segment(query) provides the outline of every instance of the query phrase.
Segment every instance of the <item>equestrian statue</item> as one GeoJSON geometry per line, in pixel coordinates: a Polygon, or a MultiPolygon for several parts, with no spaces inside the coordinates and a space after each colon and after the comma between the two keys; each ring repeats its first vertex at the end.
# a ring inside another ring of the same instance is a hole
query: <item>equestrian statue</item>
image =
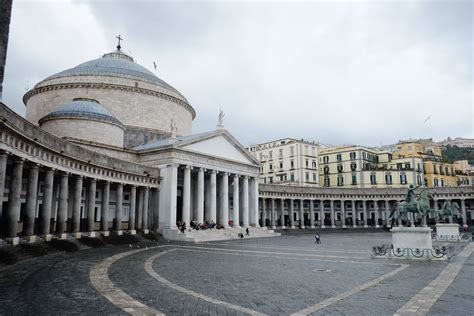
{"type": "Polygon", "coordinates": [[[389,219],[391,224],[394,215],[397,214],[395,219],[397,223],[400,218],[408,220],[408,213],[419,214],[425,216],[431,211],[430,207],[430,203],[433,198],[432,194],[427,188],[423,188],[419,194],[418,199],[415,195],[415,190],[420,187],[418,186],[411,185],[408,187],[408,191],[406,195],[405,201],[395,203],[390,214],[389,219]]]}
{"type": "Polygon", "coordinates": [[[455,202],[449,201],[451,200],[446,200],[443,204],[441,209],[436,211],[436,217],[438,221],[438,222],[442,222],[446,223],[447,220],[450,223],[452,223],[454,218],[455,222],[456,221],[461,218],[462,218],[462,213],[461,213],[459,205],[455,202]]]}

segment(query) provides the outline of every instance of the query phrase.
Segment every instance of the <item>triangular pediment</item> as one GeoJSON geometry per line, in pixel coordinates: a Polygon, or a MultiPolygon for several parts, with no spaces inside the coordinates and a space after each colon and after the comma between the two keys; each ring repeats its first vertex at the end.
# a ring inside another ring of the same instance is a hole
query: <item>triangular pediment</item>
{"type": "Polygon", "coordinates": [[[197,139],[191,142],[180,145],[179,148],[208,155],[248,164],[257,165],[256,161],[252,155],[229,135],[226,133],[222,133],[201,139],[197,139]]]}

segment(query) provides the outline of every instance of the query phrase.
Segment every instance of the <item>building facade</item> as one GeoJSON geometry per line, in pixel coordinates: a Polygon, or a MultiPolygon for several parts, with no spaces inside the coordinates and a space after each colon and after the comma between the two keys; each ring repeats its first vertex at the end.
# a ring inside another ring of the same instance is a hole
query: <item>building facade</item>
{"type": "Polygon", "coordinates": [[[261,144],[251,145],[248,149],[261,164],[260,175],[260,182],[262,183],[307,186],[319,186],[318,163],[318,159],[319,143],[289,138],[285,138],[261,144]]]}
{"type": "Polygon", "coordinates": [[[438,144],[442,146],[456,146],[460,148],[474,148],[474,139],[469,138],[465,138],[457,137],[453,139],[452,139],[448,137],[447,139],[440,142],[438,144]]]}
{"type": "Polygon", "coordinates": [[[411,184],[416,185],[423,185],[424,181],[423,176],[423,162],[421,158],[412,158],[392,159],[392,154],[386,151],[381,151],[359,146],[347,146],[343,147],[328,148],[321,150],[319,159],[320,165],[320,182],[322,187],[357,188],[394,188],[405,187],[411,184]]]}
{"type": "MultiPolygon", "coordinates": [[[[348,228],[371,227],[378,228],[389,224],[394,225],[388,218],[396,203],[405,200],[406,188],[389,188],[385,189],[367,188],[362,189],[352,188],[325,188],[272,185],[265,184],[260,186],[260,222],[265,226],[272,228],[290,229],[295,228],[348,228]]],[[[431,208],[435,210],[440,209],[445,201],[451,201],[456,203],[460,206],[462,217],[458,224],[471,227],[474,223],[474,192],[473,188],[453,187],[445,187],[443,188],[430,189],[433,196],[431,208]]],[[[422,224],[424,219],[410,217],[410,225],[422,224]]],[[[433,214],[429,214],[426,222],[433,225],[436,221],[433,214]]]]}

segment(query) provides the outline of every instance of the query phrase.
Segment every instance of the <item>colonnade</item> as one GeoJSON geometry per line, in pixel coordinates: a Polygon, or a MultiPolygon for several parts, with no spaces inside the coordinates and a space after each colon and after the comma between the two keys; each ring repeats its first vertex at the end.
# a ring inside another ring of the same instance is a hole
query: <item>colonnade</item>
{"type": "Polygon", "coordinates": [[[150,190],[157,195],[157,189],[120,182],[113,182],[75,174],[40,165],[0,151],[0,196],[3,200],[0,204],[1,237],[8,238],[14,238],[21,236],[32,238],[37,235],[50,239],[52,234],[56,234],[61,238],[66,238],[67,233],[73,233],[77,238],[81,233],[93,236],[99,231],[106,235],[111,231],[115,231],[121,234],[123,230],[128,230],[134,233],[137,229],[146,230],[150,229],[149,221],[149,206],[156,206],[150,198],[150,190]],[[8,200],[3,198],[7,190],[8,200]],[[111,200],[111,192],[115,198],[111,200]],[[127,213],[123,207],[127,206],[127,213]]]}
{"type": "MultiPolygon", "coordinates": [[[[267,226],[273,228],[279,227],[284,228],[314,228],[317,226],[321,228],[329,227],[334,228],[339,227],[343,228],[352,227],[373,227],[377,228],[389,224],[389,217],[393,207],[396,202],[401,202],[401,200],[387,199],[323,199],[287,198],[270,198],[262,197],[260,200],[260,220],[263,226],[267,226]]],[[[460,203],[463,225],[467,225],[467,219],[465,198],[453,199],[452,200],[460,203]]],[[[433,209],[439,209],[442,201],[452,199],[443,199],[435,198],[433,204],[433,209]]],[[[413,227],[415,218],[411,217],[410,221],[413,227]]]]}
{"type": "Polygon", "coordinates": [[[160,169],[160,174],[162,175],[160,195],[160,227],[172,229],[176,229],[176,222],[185,222],[188,227],[192,220],[198,224],[211,221],[224,227],[246,227],[250,226],[259,227],[258,197],[258,178],[246,175],[186,165],[170,164],[160,169]],[[177,203],[180,191],[181,208],[177,203]]]}

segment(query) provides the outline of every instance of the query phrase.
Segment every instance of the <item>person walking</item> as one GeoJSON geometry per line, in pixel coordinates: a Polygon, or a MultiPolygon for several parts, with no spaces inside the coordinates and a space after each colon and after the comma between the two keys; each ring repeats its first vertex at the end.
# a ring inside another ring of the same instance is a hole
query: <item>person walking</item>
{"type": "Polygon", "coordinates": [[[247,226],[246,231],[246,236],[249,236],[249,229],[247,226]]]}
{"type": "Polygon", "coordinates": [[[315,242],[316,244],[320,244],[321,243],[320,236],[317,232],[314,237],[315,237],[315,242]]]}

